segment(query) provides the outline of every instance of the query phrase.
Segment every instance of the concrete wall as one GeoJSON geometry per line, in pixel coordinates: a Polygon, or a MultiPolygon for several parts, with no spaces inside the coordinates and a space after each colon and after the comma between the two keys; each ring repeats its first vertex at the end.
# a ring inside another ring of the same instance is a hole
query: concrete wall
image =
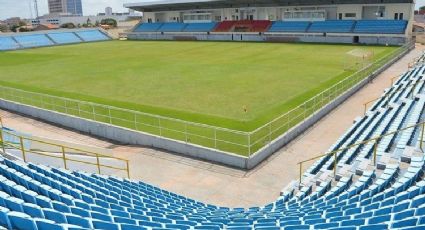
{"type": "Polygon", "coordinates": [[[112,140],[125,144],[130,144],[139,145],[163,149],[169,151],[183,154],[191,157],[208,160],[213,162],[220,163],[239,168],[246,168],[248,163],[248,158],[226,153],[220,151],[165,138],[107,124],[81,118],[69,115],[42,109],[18,103],[0,99],[0,108],[26,115],[32,117],[50,122],[60,126],[75,130],[95,136],[112,140]]]}
{"type": "MultiPolygon", "coordinates": [[[[355,34],[327,34],[327,35],[319,33],[301,34],[265,33],[262,34],[258,33],[205,33],[207,32],[199,33],[128,33],[128,40],[197,40],[220,41],[254,41],[261,42],[259,41],[280,42],[294,42],[317,43],[329,43],[352,44],[354,43],[355,34]]],[[[362,44],[398,45],[406,43],[407,37],[394,35],[395,36],[369,35],[359,35],[359,43],[362,44]]]]}

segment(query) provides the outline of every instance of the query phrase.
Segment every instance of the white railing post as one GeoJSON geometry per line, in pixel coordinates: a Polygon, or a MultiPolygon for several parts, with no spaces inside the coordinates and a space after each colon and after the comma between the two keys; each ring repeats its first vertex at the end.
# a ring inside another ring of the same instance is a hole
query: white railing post
{"type": "Polygon", "coordinates": [[[162,136],[162,132],[161,121],[160,117],[158,117],[158,122],[159,132],[159,136],[162,136]]]}
{"type": "Polygon", "coordinates": [[[188,138],[187,127],[187,123],[185,123],[185,142],[188,143],[188,138]]]}
{"type": "Polygon", "coordinates": [[[138,127],[137,122],[138,124],[137,119],[137,115],[138,114],[134,113],[134,120],[135,130],[138,130],[138,127]]]}
{"type": "Polygon", "coordinates": [[[217,148],[217,128],[215,128],[214,131],[214,144],[216,150],[217,148]]]}
{"type": "Polygon", "coordinates": [[[97,121],[96,120],[96,117],[94,105],[92,104],[91,106],[92,108],[93,120],[97,121]]]}
{"type": "Polygon", "coordinates": [[[111,113],[111,109],[112,108],[108,107],[108,114],[109,120],[109,124],[112,124],[112,118],[111,113]]]}
{"type": "Polygon", "coordinates": [[[248,140],[248,155],[250,159],[251,156],[251,134],[249,133],[247,134],[248,140]]]}
{"type": "Polygon", "coordinates": [[[270,124],[272,124],[270,121],[269,126],[269,143],[271,143],[272,137],[272,125],[270,124]]]}
{"type": "Polygon", "coordinates": [[[81,117],[81,114],[80,103],[77,102],[78,114],[79,117],[81,117]]]}

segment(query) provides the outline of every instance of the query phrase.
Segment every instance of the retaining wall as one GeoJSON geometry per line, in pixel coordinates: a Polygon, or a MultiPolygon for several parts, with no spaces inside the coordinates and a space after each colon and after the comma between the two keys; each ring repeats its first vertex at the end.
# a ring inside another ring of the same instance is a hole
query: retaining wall
{"type": "Polygon", "coordinates": [[[213,41],[229,41],[260,42],[295,42],[314,43],[351,44],[355,43],[372,45],[370,44],[385,45],[398,45],[406,43],[407,39],[403,36],[364,35],[346,34],[324,34],[320,33],[308,34],[292,34],[260,33],[183,33],[175,32],[177,33],[168,32],[162,33],[158,32],[150,33],[143,32],[145,33],[128,33],[127,36],[129,40],[190,40],[213,41]]]}

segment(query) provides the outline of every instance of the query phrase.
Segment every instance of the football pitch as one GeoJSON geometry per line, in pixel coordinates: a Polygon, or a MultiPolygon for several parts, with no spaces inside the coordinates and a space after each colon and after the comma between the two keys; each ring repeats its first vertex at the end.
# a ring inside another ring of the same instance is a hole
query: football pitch
{"type": "Polygon", "coordinates": [[[4,52],[0,52],[0,85],[46,94],[91,102],[194,122],[242,131],[251,131],[299,105],[353,73],[355,69],[346,70],[347,63],[359,61],[347,54],[351,51],[360,49],[374,55],[370,58],[375,60],[393,51],[397,47],[310,44],[246,43],[224,42],[179,42],[157,41],[112,41],[4,52]]]}

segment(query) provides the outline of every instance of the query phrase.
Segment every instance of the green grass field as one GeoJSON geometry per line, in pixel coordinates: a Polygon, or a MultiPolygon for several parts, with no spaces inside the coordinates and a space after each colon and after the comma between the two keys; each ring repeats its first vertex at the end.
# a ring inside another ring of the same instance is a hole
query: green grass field
{"type": "MultiPolygon", "coordinates": [[[[212,42],[149,42],[113,41],[5,52],[0,52],[0,84],[26,90],[45,93],[141,111],[196,122],[244,131],[252,130],[300,104],[353,72],[343,70],[347,52],[360,47],[347,45],[293,44],[212,42]]],[[[395,47],[378,47],[368,46],[359,48],[374,52],[374,59],[378,58],[392,51],[395,47]]]]}

